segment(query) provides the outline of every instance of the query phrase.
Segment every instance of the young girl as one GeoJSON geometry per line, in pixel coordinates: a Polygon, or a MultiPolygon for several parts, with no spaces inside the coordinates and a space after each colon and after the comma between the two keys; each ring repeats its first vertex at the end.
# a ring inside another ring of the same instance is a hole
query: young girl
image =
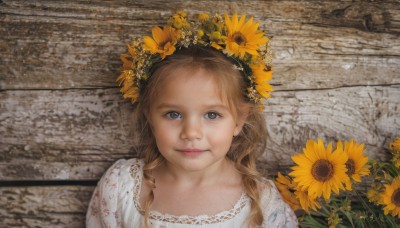
{"type": "MultiPolygon", "coordinates": [[[[264,64],[260,72],[251,57],[252,48],[248,48],[241,57],[241,50],[227,47],[229,37],[239,26],[253,26],[251,18],[251,23],[240,22],[235,14],[232,18],[225,16],[225,22],[219,27],[222,18],[210,18],[204,14],[199,17],[200,25],[197,29],[198,35],[189,34],[185,37],[191,27],[183,12],[178,12],[168,22],[169,26],[153,29],[153,38],[145,37],[143,42],[136,41],[129,48],[130,55],[121,56],[124,62],[124,70],[119,79],[124,85],[121,91],[136,104],[137,131],[140,136],[140,149],[143,159],[120,160],[110,167],[97,186],[90,203],[87,215],[86,227],[297,227],[297,221],[293,211],[282,200],[272,181],[263,178],[256,168],[256,157],[265,150],[266,132],[265,123],[260,108],[260,98],[270,90],[266,83],[269,78],[270,68],[264,64]],[[198,31],[208,24],[215,25],[214,31],[198,31]],[[213,39],[212,34],[216,31],[221,32],[221,40],[213,39]],[[261,81],[256,76],[263,77],[261,81]]],[[[242,32],[243,37],[248,41],[251,37],[242,32]]],[[[240,44],[240,36],[235,43],[240,44]]],[[[262,49],[260,44],[255,50],[262,49]]]]}

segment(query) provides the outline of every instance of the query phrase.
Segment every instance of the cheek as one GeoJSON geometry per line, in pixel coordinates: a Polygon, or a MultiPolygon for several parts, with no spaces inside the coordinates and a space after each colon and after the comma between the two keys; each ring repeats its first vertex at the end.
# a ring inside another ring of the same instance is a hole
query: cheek
{"type": "Polygon", "coordinates": [[[218,129],[214,129],[209,135],[208,133],[208,141],[215,145],[229,149],[233,139],[233,129],[231,128],[222,128],[218,129]]]}
{"type": "Polygon", "coordinates": [[[171,129],[165,128],[153,128],[153,134],[156,140],[156,142],[157,146],[161,153],[162,152],[163,152],[165,147],[171,147],[171,144],[176,141],[175,140],[174,135],[171,131],[171,129]]]}

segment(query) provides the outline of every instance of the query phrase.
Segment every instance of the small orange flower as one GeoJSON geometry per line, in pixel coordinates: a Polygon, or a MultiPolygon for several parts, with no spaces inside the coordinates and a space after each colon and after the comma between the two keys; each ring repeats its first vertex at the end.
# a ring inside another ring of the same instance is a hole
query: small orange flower
{"type": "Polygon", "coordinates": [[[152,32],[153,38],[146,36],[143,39],[144,42],[143,49],[149,51],[153,54],[159,53],[162,59],[163,59],[167,56],[173,54],[175,50],[175,45],[177,42],[177,34],[175,29],[171,27],[167,26],[164,26],[163,30],[159,27],[153,27],[152,32]]]}

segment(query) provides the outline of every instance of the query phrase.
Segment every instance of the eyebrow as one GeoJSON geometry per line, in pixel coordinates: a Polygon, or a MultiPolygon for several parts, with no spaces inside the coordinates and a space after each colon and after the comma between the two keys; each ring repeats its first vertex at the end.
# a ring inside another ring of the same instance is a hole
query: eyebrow
{"type": "Polygon", "coordinates": [[[179,107],[176,105],[166,103],[162,103],[158,105],[157,104],[156,109],[163,109],[170,108],[175,109],[179,107]]]}
{"type": "MultiPolygon", "coordinates": [[[[206,109],[222,109],[229,110],[229,107],[225,105],[219,104],[210,104],[203,107],[206,109]]],[[[169,109],[167,108],[175,109],[179,109],[179,106],[177,105],[166,103],[161,103],[160,105],[156,106],[156,109],[169,109]]]]}

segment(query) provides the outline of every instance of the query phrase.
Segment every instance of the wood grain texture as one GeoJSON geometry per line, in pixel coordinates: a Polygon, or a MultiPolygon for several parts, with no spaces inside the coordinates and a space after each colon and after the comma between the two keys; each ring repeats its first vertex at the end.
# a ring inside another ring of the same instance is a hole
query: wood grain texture
{"type": "Polygon", "coordinates": [[[0,188],[0,227],[77,227],[84,227],[86,212],[94,187],[68,186],[62,186],[58,187],[4,187],[0,188]]]}
{"type": "Polygon", "coordinates": [[[2,1],[0,9],[1,18],[0,34],[3,34],[0,44],[0,89],[49,89],[115,87],[115,81],[120,65],[119,54],[127,51],[126,44],[130,43],[133,37],[150,33],[151,26],[165,24],[165,18],[178,8],[185,9],[192,14],[204,11],[237,12],[253,15],[273,39],[271,43],[276,56],[274,64],[274,84],[277,90],[328,88],[353,85],[379,85],[400,83],[400,79],[397,75],[400,49],[400,5],[397,1],[385,2],[315,1],[179,1],[169,4],[164,1],[138,1],[134,2],[116,1],[109,2],[95,1],[58,2],[54,1],[2,1]]]}
{"type": "MultiPolygon", "coordinates": [[[[130,130],[132,126],[132,108],[126,102],[122,101],[118,89],[108,89],[78,90],[60,90],[14,91],[2,91],[0,97],[3,103],[0,107],[0,131],[5,134],[0,140],[0,178],[5,180],[32,179],[44,180],[49,179],[98,179],[107,167],[116,159],[137,156],[133,148],[133,142],[130,130]]],[[[386,155],[382,152],[395,133],[400,131],[400,85],[386,86],[348,87],[307,91],[278,91],[268,100],[265,113],[269,133],[267,150],[261,159],[264,168],[272,170],[281,166],[288,166],[291,162],[290,156],[300,151],[308,139],[320,137],[326,140],[353,139],[366,144],[368,155],[384,160],[386,155]]]]}
{"type": "MultiPolygon", "coordinates": [[[[185,9],[192,15],[200,12],[248,14],[253,16],[272,38],[271,45],[275,54],[273,86],[275,90],[264,112],[269,133],[267,150],[260,159],[260,167],[267,177],[291,165],[290,156],[300,151],[308,139],[320,137],[328,141],[352,139],[365,143],[368,156],[386,160],[388,143],[400,133],[400,0],[376,1],[313,1],[309,0],[295,1],[210,1],[167,1],[163,0],[115,1],[86,0],[64,1],[47,0],[31,1],[0,0],[0,181],[39,180],[97,180],[116,159],[138,156],[133,148],[132,121],[132,106],[121,98],[115,81],[121,64],[118,56],[126,51],[126,45],[136,36],[148,35],[152,26],[164,24],[167,17],[177,9],[185,9]]],[[[93,187],[68,185],[48,187],[0,187],[0,227],[84,227],[84,217],[93,187]]]]}

